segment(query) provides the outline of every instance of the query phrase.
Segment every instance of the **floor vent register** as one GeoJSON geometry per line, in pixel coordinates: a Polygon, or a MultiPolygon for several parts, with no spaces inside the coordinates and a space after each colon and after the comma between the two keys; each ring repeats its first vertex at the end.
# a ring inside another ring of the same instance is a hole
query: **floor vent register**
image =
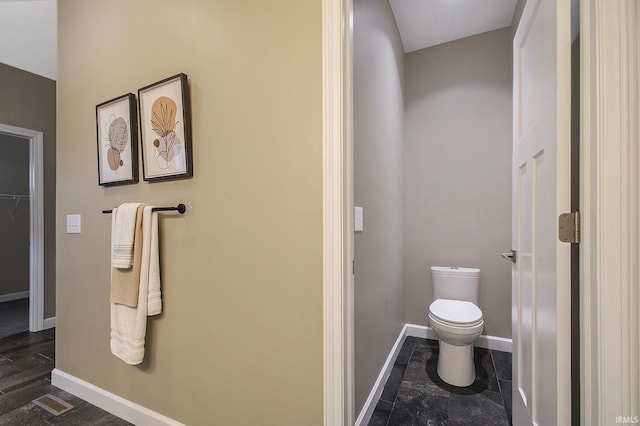
{"type": "Polygon", "coordinates": [[[50,394],[47,394],[43,396],[32,401],[38,406],[57,416],[70,410],[74,407],[73,406],[62,400],[50,394]]]}

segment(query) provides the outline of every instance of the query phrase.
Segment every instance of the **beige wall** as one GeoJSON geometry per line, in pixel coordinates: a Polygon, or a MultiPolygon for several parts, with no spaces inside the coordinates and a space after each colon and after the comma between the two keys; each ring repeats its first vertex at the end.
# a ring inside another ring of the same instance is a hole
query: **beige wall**
{"type": "Polygon", "coordinates": [[[58,141],[58,304],[56,362],[59,369],[159,413],[191,425],[322,425],[322,192],[321,3],[292,0],[265,2],[261,0],[107,1],[59,0],[58,141]],[[193,114],[194,179],[106,188],[97,186],[95,105],[180,72],[188,74],[193,114]],[[148,320],[146,359],[141,366],[128,366],[109,353],[109,253],[110,217],[100,211],[133,199],[156,205],[189,204],[186,215],[162,214],[160,221],[164,314],[148,320]],[[65,235],[65,214],[82,213],[82,235],[65,235]]]}
{"type": "Polygon", "coordinates": [[[52,80],[0,63],[0,123],[7,125],[43,132],[44,204],[44,318],[56,316],[55,296],[56,288],[56,251],[55,219],[56,157],[56,82],[52,80]]]}
{"type": "MultiPolygon", "coordinates": [[[[21,199],[18,204],[15,199],[0,199],[0,233],[5,244],[0,244],[0,269],[3,273],[0,282],[0,295],[29,291],[29,253],[30,231],[29,227],[30,203],[29,199],[21,199]]],[[[29,195],[29,139],[7,135],[0,134],[0,187],[0,194],[10,194],[29,195]]]]}
{"type": "Polygon", "coordinates": [[[364,231],[355,233],[355,303],[354,310],[355,332],[355,395],[356,413],[360,412],[387,356],[404,324],[403,239],[403,187],[403,117],[404,53],[391,9],[387,0],[355,0],[354,5],[353,25],[354,79],[354,203],[364,209],[364,231]]]}
{"type": "Polygon", "coordinates": [[[480,267],[481,271],[480,305],[486,321],[483,334],[509,338],[511,334],[511,265],[500,257],[500,253],[509,250],[511,237],[511,116],[511,29],[506,28],[414,52],[406,55],[405,136],[405,260],[406,320],[410,323],[427,325],[427,308],[433,297],[430,267],[435,265],[480,267]]]}

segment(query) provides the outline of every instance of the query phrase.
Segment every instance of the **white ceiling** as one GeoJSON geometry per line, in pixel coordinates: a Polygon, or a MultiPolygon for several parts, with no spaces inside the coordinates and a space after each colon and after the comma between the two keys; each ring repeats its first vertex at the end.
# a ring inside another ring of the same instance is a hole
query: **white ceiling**
{"type": "MultiPolygon", "coordinates": [[[[409,52],[469,36],[505,27],[510,26],[518,0],[390,0],[391,5],[402,40],[405,52],[409,52]]],[[[55,80],[57,79],[57,0],[0,0],[0,62],[55,80]]],[[[572,19],[577,17],[577,0],[572,0],[572,13],[572,19]]],[[[577,19],[573,19],[574,39],[578,29],[577,19]]]]}
{"type": "Polygon", "coordinates": [[[57,80],[57,0],[0,0],[0,62],[53,80],[57,80]]]}
{"type": "Polygon", "coordinates": [[[510,26],[518,0],[390,0],[391,5],[400,34],[405,53],[504,27],[510,26]]]}

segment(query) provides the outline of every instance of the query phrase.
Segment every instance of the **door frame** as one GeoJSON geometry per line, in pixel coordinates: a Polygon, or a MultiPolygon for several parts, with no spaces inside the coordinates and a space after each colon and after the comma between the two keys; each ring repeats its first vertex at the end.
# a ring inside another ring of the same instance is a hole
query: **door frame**
{"type": "MultiPolygon", "coordinates": [[[[640,396],[634,393],[640,386],[640,295],[635,283],[640,279],[637,259],[640,254],[640,231],[634,218],[640,215],[640,175],[640,157],[635,143],[640,135],[637,121],[638,111],[639,51],[637,30],[639,26],[636,0],[580,0],[581,55],[580,206],[582,217],[582,242],[580,246],[580,343],[581,347],[580,376],[581,424],[589,426],[614,422],[614,416],[639,415],[640,396]],[[621,362],[617,348],[625,349],[621,362]],[[612,374],[611,368],[620,370],[625,374],[612,374]],[[611,280],[611,274],[617,274],[618,280],[611,280]]],[[[351,24],[352,20],[352,0],[322,0],[323,112],[323,328],[324,426],[354,425],[353,376],[353,208],[352,179],[353,169],[351,24]]]]}
{"type": "Polygon", "coordinates": [[[29,330],[33,332],[43,330],[44,326],[44,196],[43,173],[43,133],[38,131],[8,125],[0,124],[0,134],[22,137],[29,141],[29,179],[30,211],[29,286],[29,330]]]}
{"type": "Polygon", "coordinates": [[[353,96],[352,85],[352,0],[322,0],[322,24],[323,108],[323,327],[324,425],[329,426],[353,425],[355,416],[354,409],[354,346],[353,267],[353,134],[352,107],[353,96]]]}
{"type": "Polygon", "coordinates": [[[640,280],[638,261],[640,254],[640,231],[638,221],[640,210],[640,155],[637,143],[640,133],[638,121],[640,96],[638,81],[640,77],[640,38],[639,21],[640,7],[635,0],[581,0],[581,54],[580,204],[582,227],[582,241],[580,249],[580,348],[581,382],[580,387],[581,425],[614,424],[617,416],[640,416],[640,315],[640,296],[637,284],[640,280]]]}

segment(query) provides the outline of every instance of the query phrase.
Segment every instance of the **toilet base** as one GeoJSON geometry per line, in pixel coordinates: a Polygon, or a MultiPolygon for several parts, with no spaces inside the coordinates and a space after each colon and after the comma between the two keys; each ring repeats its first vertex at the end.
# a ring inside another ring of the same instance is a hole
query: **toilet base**
{"type": "Polygon", "coordinates": [[[440,378],[445,382],[454,386],[461,387],[466,387],[471,385],[475,380],[474,352],[473,345],[457,346],[446,343],[441,340],[439,342],[439,351],[437,371],[440,378]]]}

